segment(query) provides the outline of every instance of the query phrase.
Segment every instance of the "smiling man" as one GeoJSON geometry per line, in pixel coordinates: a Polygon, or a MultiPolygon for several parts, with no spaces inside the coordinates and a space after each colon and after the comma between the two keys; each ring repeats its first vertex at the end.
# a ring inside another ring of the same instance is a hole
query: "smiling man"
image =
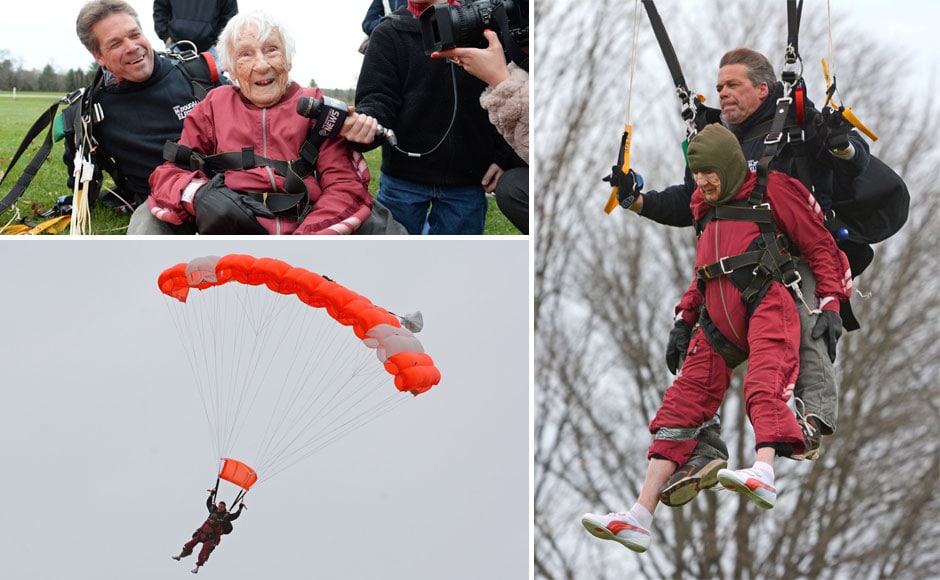
{"type": "MultiPolygon", "coordinates": [[[[76,151],[75,132],[78,115],[90,115],[93,104],[98,113],[93,116],[92,132],[97,145],[93,183],[100,186],[102,167],[115,177],[117,193],[123,201],[110,197],[116,206],[141,204],[150,194],[148,179],[152,171],[163,162],[163,147],[166,141],[179,139],[184,118],[199,100],[192,79],[169,59],[156,55],[141,26],[135,9],[122,0],[94,0],[82,6],[76,21],[76,32],[79,39],[101,67],[85,97],[76,103],[63,115],[66,133],[64,160],[68,168],[68,187],[73,188],[72,173],[76,151]]],[[[136,233],[133,218],[128,233],[136,233]]]]}

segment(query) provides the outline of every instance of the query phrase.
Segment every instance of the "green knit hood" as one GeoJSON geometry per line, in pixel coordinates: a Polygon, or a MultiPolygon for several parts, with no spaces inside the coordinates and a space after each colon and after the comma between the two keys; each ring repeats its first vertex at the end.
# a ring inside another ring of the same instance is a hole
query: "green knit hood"
{"type": "Polygon", "coordinates": [[[748,167],[739,143],[737,139],[731,131],[717,123],[708,125],[693,138],[688,148],[688,161],[690,170],[694,173],[714,171],[718,174],[721,187],[718,200],[714,202],[708,202],[714,205],[721,205],[732,199],[739,191],[747,177],[748,167]]]}

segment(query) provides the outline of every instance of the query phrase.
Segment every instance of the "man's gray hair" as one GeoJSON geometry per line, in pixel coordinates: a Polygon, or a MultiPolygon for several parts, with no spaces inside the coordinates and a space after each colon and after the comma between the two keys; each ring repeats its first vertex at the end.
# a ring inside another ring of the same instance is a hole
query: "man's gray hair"
{"type": "Polygon", "coordinates": [[[719,68],[729,65],[736,64],[742,64],[746,66],[748,78],[755,87],[759,86],[762,82],[767,83],[768,88],[772,91],[777,79],[773,67],[767,58],[759,52],[746,48],[738,48],[725,53],[721,59],[719,64],[719,68]]]}
{"type": "Polygon", "coordinates": [[[295,51],[295,40],[276,19],[262,11],[254,11],[249,13],[238,13],[229,20],[219,37],[217,44],[221,69],[232,74],[234,70],[235,58],[234,51],[238,40],[244,29],[256,30],[261,41],[267,40],[273,33],[278,33],[282,42],[286,63],[290,68],[295,51]]]}
{"type": "Polygon", "coordinates": [[[114,14],[127,14],[132,17],[140,28],[139,16],[132,6],[123,0],[93,0],[85,4],[80,11],[76,21],[76,32],[80,40],[87,50],[93,54],[102,54],[99,41],[92,31],[92,27],[103,19],[114,14]]]}

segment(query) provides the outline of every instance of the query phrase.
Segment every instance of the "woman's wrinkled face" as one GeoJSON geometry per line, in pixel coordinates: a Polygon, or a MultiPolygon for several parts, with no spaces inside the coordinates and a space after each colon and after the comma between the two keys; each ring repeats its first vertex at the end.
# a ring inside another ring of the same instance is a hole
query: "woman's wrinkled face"
{"type": "Polygon", "coordinates": [[[259,38],[258,31],[253,28],[245,28],[237,38],[232,53],[234,57],[234,68],[233,77],[243,95],[256,106],[264,108],[272,106],[281,100],[286,90],[290,67],[287,61],[282,40],[279,31],[272,32],[266,40],[259,38]]]}
{"type": "Polygon", "coordinates": [[[720,179],[717,172],[711,171],[699,172],[693,173],[693,177],[697,185],[702,192],[704,197],[708,202],[713,203],[717,201],[721,192],[721,188],[720,179]]]}

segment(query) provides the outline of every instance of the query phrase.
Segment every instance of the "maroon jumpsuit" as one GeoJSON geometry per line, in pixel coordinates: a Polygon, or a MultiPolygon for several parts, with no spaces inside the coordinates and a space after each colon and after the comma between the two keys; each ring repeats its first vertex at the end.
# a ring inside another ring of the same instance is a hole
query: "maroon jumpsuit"
{"type": "MultiPolygon", "coordinates": [[[[725,275],[705,281],[703,295],[695,279],[675,310],[691,327],[698,319],[701,305],[705,305],[711,319],[726,338],[749,355],[743,388],[747,414],[754,428],[757,447],[773,444],[790,444],[793,453],[802,453],[805,444],[800,428],[787,402],[791,396],[799,368],[800,322],[793,297],[781,282],[773,281],[749,318],[739,289],[725,275]]],[[[685,361],[673,385],[666,390],[663,402],[649,428],[654,437],[648,457],[659,456],[683,466],[688,460],[698,441],[693,437],[655,438],[658,429],[695,429],[716,415],[731,380],[732,371],[700,331],[692,336],[685,361]]],[[[823,224],[821,210],[813,197],[798,181],[773,170],[768,177],[765,200],[771,206],[777,231],[786,235],[808,263],[817,280],[816,295],[821,309],[839,312],[839,303],[851,297],[851,275],[846,259],[823,224]]],[[[696,268],[744,252],[760,232],[755,222],[713,219],[707,224],[698,241],[696,268]]],[[[696,188],[690,206],[696,220],[701,220],[710,209],[700,190],[696,188]]],[[[733,200],[746,199],[756,182],[756,174],[751,173],[733,200]]],[[[806,298],[815,307],[813,297],[806,298]]]]}
{"type": "Polygon", "coordinates": [[[190,555],[197,544],[202,543],[202,547],[197,557],[197,566],[204,565],[211,553],[221,541],[222,530],[224,521],[231,521],[238,518],[242,509],[241,504],[237,511],[233,513],[218,510],[214,504],[215,495],[213,494],[208,497],[206,504],[211,516],[192,534],[192,539],[184,544],[180,557],[184,557],[190,555]]]}

